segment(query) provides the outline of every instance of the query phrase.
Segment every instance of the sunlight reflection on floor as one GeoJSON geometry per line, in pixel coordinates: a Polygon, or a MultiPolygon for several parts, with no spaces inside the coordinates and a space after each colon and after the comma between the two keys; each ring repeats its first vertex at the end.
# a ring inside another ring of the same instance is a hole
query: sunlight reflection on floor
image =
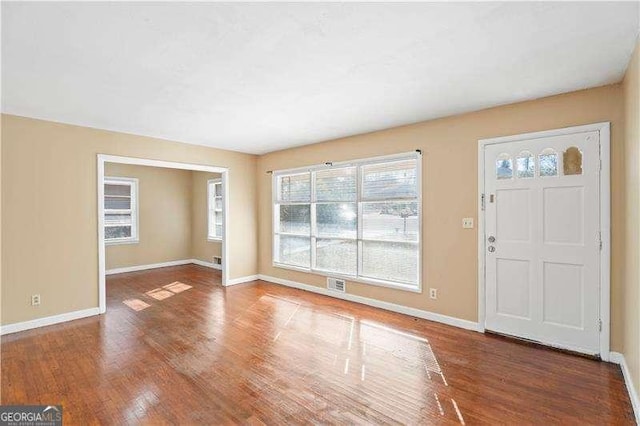
{"type": "MultiPolygon", "coordinates": [[[[410,406],[422,406],[425,412],[464,424],[464,420],[460,408],[454,399],[449,397],[450,389],[444,373],[428,340],[420,336],[371,321],[363,320],[339,313],[325,312],[274,296],[266,295],[261,298],[237,320],[239,324],[250,324],[254,321],[264,321],[265,316],[270,318],[274,327],[272,341],[285,349],[295,345],[309,352],[308,367],[322,371],[323,360],[331,359],[331,363],[344,377],[343,386],[354,386],[354,378],[359,384],[359,388],[369,388],[373,392],[380,388],[394,389],[399,398],[393,403],[410,406]],[[318,352],[318,347],[333,352],[322,358],[318,352]],[[427,398],[430,393],[436,400],[427,398]],[[302,332],[306,339],[300,338],[302,332]]],[[[372,403],[371,407],[385,411],[392,401],[372,403]]],[[[421,419],[406,417],[406,421],[413,422],[421,419]]],[[[399,411],[403,406],[396,406],[399,411]]]]}
{"type": "Polygon", "coordinates": [[[191,286],[177,281],[170,284],[164,286],[162,287],[174,293],[180,293],[184,291],[192,288],[192,286],[191,286]]]}
{"type": "MultiPolygon", "coordinates": [[[[154,289],[146,292],[144,294],[158,301],[164,300],[192,288],[192,286],[176,281],[174,282],[154,289]]],[[[140,311],[152,306],[152,305],[137,298],[129,299],[123,301],[124,304],[135,311],[140,311]]]]}
{"type": "Polygon", "coordinates": [[[130,308],[136,311],[140,311],[145,309],[151,306],[151,305],[139,299],[128,299],[123,301],[124,304],[130,308]]]}

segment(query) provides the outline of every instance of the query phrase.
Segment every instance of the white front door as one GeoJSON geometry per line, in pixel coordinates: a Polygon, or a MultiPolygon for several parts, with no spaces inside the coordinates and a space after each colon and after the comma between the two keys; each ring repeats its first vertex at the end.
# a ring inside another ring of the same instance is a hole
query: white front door
{"type": "Polygon", "coordinates": [[[600,218],[599,180],[600,170],[600,144],[598,131],[585,132],[486,145],[484,151],[485,211],[485,238],[486,329],[588,354],[599,354],[600,218]]]}

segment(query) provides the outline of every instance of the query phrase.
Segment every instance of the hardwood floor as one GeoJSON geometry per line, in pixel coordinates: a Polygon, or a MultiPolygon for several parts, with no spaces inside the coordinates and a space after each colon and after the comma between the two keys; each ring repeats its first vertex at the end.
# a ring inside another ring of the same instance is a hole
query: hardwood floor
{"type": "Polygon", "coordinates": [[[63,404],[65,424],[163,423],[200,424],[240,423],[281,425],[310,423],[365,424],[634,424],[633,414],[620,369],[614,365],[531,346],[289,288],[260,282],[221,288],[219,273],[199,266],[189,265],[109,276],[107,280],[108,314],[2,337],[2,404],[63,404]]]}

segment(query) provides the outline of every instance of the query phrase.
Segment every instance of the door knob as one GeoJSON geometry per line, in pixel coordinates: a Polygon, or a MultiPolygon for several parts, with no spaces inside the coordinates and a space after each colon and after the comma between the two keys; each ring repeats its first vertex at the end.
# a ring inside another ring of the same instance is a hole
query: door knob
{"type": "Polygon", "coordinates": [[[490,243],[494,243],[496,240],[494,236],[489,236],[488,238],[488,242],[490,243]]]}
{"type": "Polygon", "coordinates": [[[488,251],[492,253],[496,251],[494,250],[496,250],[494,246],[489,246],[488,249],[488,251]]]}

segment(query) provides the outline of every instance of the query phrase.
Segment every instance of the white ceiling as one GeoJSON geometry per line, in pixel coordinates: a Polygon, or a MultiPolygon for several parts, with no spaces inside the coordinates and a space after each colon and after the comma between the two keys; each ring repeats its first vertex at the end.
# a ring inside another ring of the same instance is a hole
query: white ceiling
{"type": "Polygon", "coordinates": [[[638,3],[393,3],[295,3],[14,3],[2,2],[2,112],[254,153],[262,153],[290,147],[620,81],[630,57],[638,31],[638,3]]]}

